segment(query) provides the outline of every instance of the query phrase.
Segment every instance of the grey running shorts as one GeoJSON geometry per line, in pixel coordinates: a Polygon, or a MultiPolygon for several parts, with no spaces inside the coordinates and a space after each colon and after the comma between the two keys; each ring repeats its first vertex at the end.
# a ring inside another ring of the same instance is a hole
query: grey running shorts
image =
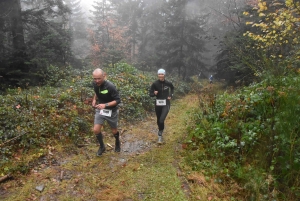
{"type": "Polygon", "coordinates": [[[98,124],[103,125],[105,120],[106,120],[108,124],[109,124],[111,128],[117,128],[118,124],[118,118],[119,110],[113,110],[111,116],[112,117],[108,117],[106,116],[100,115],[100,110],[98,109],[96,109],[95,112],[94,124],[98,124]]]}

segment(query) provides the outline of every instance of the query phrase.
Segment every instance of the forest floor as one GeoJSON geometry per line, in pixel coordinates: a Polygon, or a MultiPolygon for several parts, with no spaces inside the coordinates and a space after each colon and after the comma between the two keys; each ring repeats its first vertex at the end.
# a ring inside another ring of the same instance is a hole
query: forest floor
{"type": "Polygon", "coordinates": [[[114,139],[108,129],[104,134],[107,151],[100,157],[96,157],[98,146],[94,137],[88,137],[82,142],[82,146],[56,144],[48,146],[48,154],[41,157],[39,163],[32,168],[29,174],[20,176],[7,181],[0,184],[0,200],[38,200],[42,201],[71,200],[82,200],[95,201],[99,200],[112,201],[161,200],[181,201],[186,200],[230,200],[224,194],[224,188],[206,180],[200,172],[192,172],[185,164],[183,154],[182,143],[186,136],[186,129],[189,119],[190,112],[198,105],[198,96],[191,94],[172,102],[171,109],[165,122],[166,126],[164,134],[165,144],[157,145],[157,133],[156,118],[154,112],[146,119],[135,124],[127,125],[120,123],[121,139],[122,144],[120,153],[114,153],[114,139]]]}

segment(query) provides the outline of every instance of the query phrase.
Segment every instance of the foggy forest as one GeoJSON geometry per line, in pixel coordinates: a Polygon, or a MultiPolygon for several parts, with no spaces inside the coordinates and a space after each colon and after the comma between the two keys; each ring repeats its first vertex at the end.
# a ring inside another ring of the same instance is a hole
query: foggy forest
{"type": "Polygon", "coordinates": [[[106,200],[110,201],[155,200],[195,200],[296,201],[300,199],[300,77],[300,0],[0,0],[0,200],[106,200]],[[107,79],[116,85],[121,97],[119,120],[122,146],[120,155],[112,152],[114,146],[113,137],[106,134],[108,152],[103,157],[95,157],[96,142],[91,130],[94,120],[92,103],[94,95],[92,73],[95,68],[102,68],[107,79]],[[153,100],[149,95],[150,84],[157,79],[157,69],[164,69],[166,79],[174,84],[175,91],[167,121],[166,144],[160,146],[155,143],[155,126],[153,100]]]}
{"type": "MultiPolygon", "coordinates": [[[[8,85],[17,86],[26,84],[35,85],[44,82],[45,76],[50,65],[66,66],[71,65],[75,68],[81,69],[88,65],[108,67],[114,67],[114,64],[122,60],[136,64],[139,68],[147,71],[161,67],[165,68],[172,73],[181,75],[183,79],[202,73],[207,77],[211,73],[218,73],[218,67],[224,70],[228,64],[224,63],[221,58],[226,48],[222,44],[225,34],[237,35],[244,30],[245,25],[244,20],[240,14],[245,7],[252,5],[244,1],[231,1],[225,2],[216,0],[206,1],[162,1],[158,0],[140,1],[88,1],[68,0],[64,1],[32,0],[8,1],[2,0],[1,5],[1,70],[2,88],[8,85]]],[[[220,80],[223,73],[219,73],[220,80]]]]}

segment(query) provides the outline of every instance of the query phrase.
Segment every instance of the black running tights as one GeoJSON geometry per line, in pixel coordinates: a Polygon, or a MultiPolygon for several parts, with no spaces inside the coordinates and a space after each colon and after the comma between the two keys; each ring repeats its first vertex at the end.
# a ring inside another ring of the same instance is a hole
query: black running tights
{"type": "Polygon", "coordinates": [[[164,130],[164,122],[170,109],[170,105],[165,105],[167,106],[155,106],[155,110],[157,118],[157,124],[160,131],[164,130]]]}

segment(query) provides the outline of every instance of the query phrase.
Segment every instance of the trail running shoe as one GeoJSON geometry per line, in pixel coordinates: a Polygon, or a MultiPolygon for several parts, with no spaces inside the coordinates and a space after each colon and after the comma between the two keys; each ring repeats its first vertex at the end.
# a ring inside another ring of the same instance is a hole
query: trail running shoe
{"type": "Polygon", "coordinates": [[[120,152],[121,151],[120,144],[120,140],[118,139],[116,139],[115,144],[115,152],[120,152]]]}
{"type": "Polygon", "coordinates": [[[99,156],[103,155],[101,154],[104,153],[106,149],[104,148],[106,147],[101,148],[100,146],[99,148],[96,155],[99,156]]]}
{"type": "Polygon", "coordinates": [[[163,141],[162,136],[158,136],[158,144],[162,144],[163,141]]]}

